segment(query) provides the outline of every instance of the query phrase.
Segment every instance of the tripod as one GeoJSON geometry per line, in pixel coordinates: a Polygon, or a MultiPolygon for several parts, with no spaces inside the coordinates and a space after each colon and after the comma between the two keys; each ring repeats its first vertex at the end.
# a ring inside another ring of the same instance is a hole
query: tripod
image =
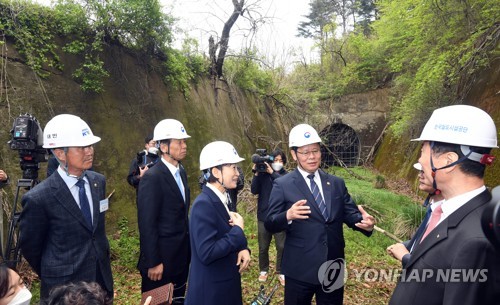
{"type": "Polygon", "coordinates": [[[7,239],[5,246],[5,249],[2,253],[1,244],[0,247],[0,254],[5,262],[9,268],[15,269],[17,265],[21,258],[20,251],[18,243],[19,236],[19,232],[18,228],[20,215],[21,213],[18,209],[18,202],[20,190],[22,188],[29,190],[35,186],[39,181],[36,179],[19,179],[17,182],[16,193],[15,198],[10,217],[7,239]]]}

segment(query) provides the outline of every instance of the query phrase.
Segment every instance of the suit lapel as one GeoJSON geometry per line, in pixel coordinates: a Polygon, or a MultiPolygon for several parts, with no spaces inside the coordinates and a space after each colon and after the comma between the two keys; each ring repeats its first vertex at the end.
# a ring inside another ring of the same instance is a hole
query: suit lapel
{"type": "Polygon", "coordinates": [[[298,190],[304,195],[304,199],[306,199],[309,206],[317,212],[322,219],[323,217],[320,210],[315,201],[310,189],[301,173],[297,169],[293,172],[294,174],[294,183],[298,190]]]}
{"type": "Polygon", "coordinates": [[[75,200],[72,195],[66,184],[57,171],[52,174],[56,176],[51,181],[51,187],[53,191],[54,196],[61,206],[65,209],[86,228],[90,230],[90,229],[82,213],[80,208],[75,200]]]}
{"type": "Polygon", "coordinates": [[[99,196],[100,192],[100,186],[96,178],[95,179],[95,175],[87,173],[87,177],[90,185],[93,204],[92,209],[93,207],[93,230],[94,232],[98,224],[100,212],[100,200],[99,196]]]}
{"type": "Polygon", "coordinates": [[[331,217],[332,213],[332,186],[333,182],[330,179],[329,175],[320,170],[319,171],[319,172],[321,180],[324,199],[327,211],[327,221],[329,221],[331,217]]]}
{"type": "Polygon", "coordinates": [[[187,175],[186,171],[182,165],[183,164],[179,164],[180,172],[181,179],[184,187],[185,201],[187,207],[189,207],[190,201],[190,196],[188,184],[187,175]]]}
{"type": "Polygon", "coordinates": [[[487,203],[491,200],[491,194],[486,190],[473,198],[445,219],[433,230],[426,237],[420,244],[415,244],[414,250],[406,268],[411,267],[420,257],[434,246],[444,240],[448,237],[449,230],[455,228],[461,221],[465,217],[478,208],[487,203]]]}
{"type": "Polygon", "coordinates": [[[212,190],[205,186],[204,185],[203,192],[204,192],[208,195],[212,202],[218,214],[224,219],[230,220],[230,216],[227,211],[220,199],[212,190]]]}
{"type": "Polygon", "coordinates": [[[158,164],[154,166],[161,165],[160,170],[162,171],[167,183],[166,183],[170,189],[172,194],[174,194],[178,197],[177,200],[184,203],[184,199],[178,186],[175,178],[172,174],[168,167],[160,160],[158,164]]]}

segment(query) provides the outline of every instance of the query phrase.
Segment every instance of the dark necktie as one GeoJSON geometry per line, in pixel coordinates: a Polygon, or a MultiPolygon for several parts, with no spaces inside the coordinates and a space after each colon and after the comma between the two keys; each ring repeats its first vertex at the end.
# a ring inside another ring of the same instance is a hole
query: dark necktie
{"type": "Polygon", "coordinates": [[[311,190],[312,194],[319,209],[325,220],[327,220],[328,216],[327,215],[326,206],[323,197],[322,197],[318,187],[314,180],[315,175],[311,174],[307,176],[310,180],[311,190]]]}
{"type": "Polygon", "coordinates": [[[91,214],[90,205],[85,189],[85,180],[79,178],[76,184],[79,188],[79,194],[80,206],[82,213],[90,228],[92,228],[92,218],[91,214]]]}

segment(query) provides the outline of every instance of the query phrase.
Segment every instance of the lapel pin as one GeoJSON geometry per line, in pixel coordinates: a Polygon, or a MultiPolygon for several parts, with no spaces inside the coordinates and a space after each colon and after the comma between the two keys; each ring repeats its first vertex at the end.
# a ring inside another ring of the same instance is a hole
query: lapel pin
{"type": "Polygon", "coordinates": [[[98,188],[97,187],[97,183],[94,183],[94,187],[98,188]]]}
{"type": "Polygon", "coordinates": [[[330,183],[331,182],[327,181],[327,185],[330,185],[330,183]]]}
{"type": "Polygon", "coordinates": [[[439,234],[435,237],[439,238],[441,236],[439,234]]]}

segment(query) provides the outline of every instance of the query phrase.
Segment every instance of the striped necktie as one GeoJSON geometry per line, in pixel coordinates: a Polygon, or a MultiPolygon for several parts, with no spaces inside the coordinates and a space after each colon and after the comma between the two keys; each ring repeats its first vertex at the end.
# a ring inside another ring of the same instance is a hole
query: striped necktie
{"type": "Polygon", "coordinates": [[[318,187],[314,180],[315,175],[311,174],[307,176],[310,179],[311,191],[316,203],[322,214],[325,220],[329,219],[328,218],[326,207],[323,197],[322,197],[318,187]]]}

